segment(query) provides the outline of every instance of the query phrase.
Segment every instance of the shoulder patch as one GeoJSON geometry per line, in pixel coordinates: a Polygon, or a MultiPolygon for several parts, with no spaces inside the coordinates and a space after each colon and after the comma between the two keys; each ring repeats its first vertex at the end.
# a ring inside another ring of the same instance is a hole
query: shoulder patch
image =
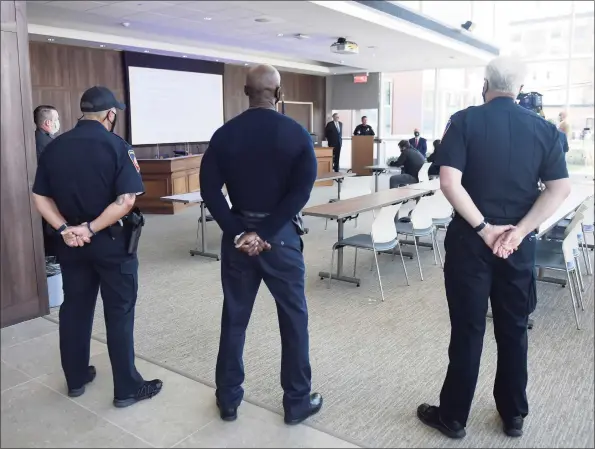
{"type": "Polygon", "coordinates": [[[140,174],[140,167],[137,160],[133,149],[129,149],[128,151],[128,155],[134,166],[138,173],[139,172],[140,174]]]}
{"type": "Polygon", "coordinates": [[[443,133],[442,139],[444,139],[444,137],[446,134],[451,124],[451,119],[449,119],[446,125],[445,129],[443,133]]]}

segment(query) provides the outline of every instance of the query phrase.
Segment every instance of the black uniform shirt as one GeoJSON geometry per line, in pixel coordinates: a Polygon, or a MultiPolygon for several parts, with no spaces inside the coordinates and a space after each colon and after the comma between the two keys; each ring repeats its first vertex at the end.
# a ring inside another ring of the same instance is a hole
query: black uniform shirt
{"type": "Polygon", "coordinates": [[[370,136],[374,136],[375,134],[371,126],[370,125],[366,125],[360,124],[355,129],[353,134],[356,136],[361,135],[370,136]]]}
{"type": "Polygon", "coordinates": [[[127,193],[144,193],[144,189],[135,155],[129,144],[118,136],[106,130],[99,122],[92,120],[81,120],[72,130],[64,133],[52,141],[41,154],[33,188],[33,193],[52,198],[55,202],[59,211],[70,224],[74,225],[97,218],[118,196],[127,193]]]}
{"type": "Polygon", "coordinates": [[[270,214],[262,222],[257,230],[259,236],[266,240],[272,237],[297,214],[302,210],[308,200],[317,175],[317,163],[312,140],[308,132],[296,121],[273,110],[261,108],[253,108],[246,111],[226,123],[214,133],[201,163],[200,177],[201,193],[207,207],[224,232],[232,238],[245,231],[242,221],[231,212],[220,189],[225,185],[234,209],[270,214]]]}
{"type": "Polygon", "coordinates": [[[35,132],[36,152],[38,162],[42,153],[47,145],[52,142],[53,138],[51,137],[49,133],[39,128],[36,128],[35,132]]]}
{"type": "Polygon", "coordinates": [[[483,105],[462,110],[452,116],[446,129],[435,163],[439,166],[448,166],[462,171],[462,185],[467,191],[482,214],[487,218],[517,222],[526,215],[538,197],[538,180],[549,181],[569,177],[558,131],[555,126],[528,110],[516,104],[512,98],[499,97],[483,105]]]}

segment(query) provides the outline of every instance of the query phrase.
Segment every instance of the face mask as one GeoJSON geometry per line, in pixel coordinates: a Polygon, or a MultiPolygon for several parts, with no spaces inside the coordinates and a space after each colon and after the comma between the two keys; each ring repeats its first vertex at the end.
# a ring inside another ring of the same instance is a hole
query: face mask
{"type": "Polygon", "coordinates": [[[59,132],[60,128],[60,122],[61,121],[57,120],[52,123],[51,131],[50,134],[53,135],[57,134],[59,132]]]}
{"type": "Polygon", "coordinates": [[[414,135],[415,137],[419,137],[420,133],[419,132],[415,132],[414,135]]]}
{"type": "Polygon", "coordinates": [[[482,97],[485,104],[486,101],[486,95],[488,88],[488,84],[487,79],[484,84],[484,87],[482,91],[482,97]]]}
{"type": "Polygon", "coordinates": [[[114,118],[113,121],[110,121],[109,118],[109,113],[107,117],[106,118],[107,120],[111,125],[110,133],[111,131],[113,134],[117,121],[117,114],[114,114],[114,118]]]}

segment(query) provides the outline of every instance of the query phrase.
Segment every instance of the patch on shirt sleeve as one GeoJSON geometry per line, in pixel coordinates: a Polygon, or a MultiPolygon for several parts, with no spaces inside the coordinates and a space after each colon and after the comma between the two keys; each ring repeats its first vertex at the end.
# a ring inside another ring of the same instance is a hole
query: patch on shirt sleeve
{"type": "Polygon", "coordinates": [[[140,173],[140,167],[137,160],[133,149],[129,149],[128,151],[128,155],[132,162],[136,170],[140,173]]]}
{"type": "Polygon", "coordinates": [[[444,137],[446,134],[451,124],[451,119],[449,119],[447,123],[443,134],[442,139],[444,139],[444,137]]]}

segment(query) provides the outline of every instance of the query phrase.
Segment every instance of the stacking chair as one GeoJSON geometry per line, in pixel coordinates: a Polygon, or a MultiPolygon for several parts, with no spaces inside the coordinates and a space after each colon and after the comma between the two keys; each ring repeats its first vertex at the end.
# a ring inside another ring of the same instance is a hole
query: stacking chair
{"type": "Polygon", "coordinates": [[[429,169],[432,164],[433,163],[427,162],[423,164],[418,173],[418,181],[421,182],[429,181],[429,177],[428,173],[429,169]]]}
{"type": "MultiPolygon", "coordinates": [[[[398,247],[406,279],[407,285],[410,285],[408,276],[401,248],[398,240],[394,222],[395,217],[401,205],[399,204],[382,208],[376,216],[372,225],[370,234],[360,234],[349,237],[335,243],[332,248],[332,252],[330,273],[333,272],[335,249],[342,247],[355,247],[355,255],[353,276],[356,277],[357,257],[357,253],[358,249],[370,250],[374,253],[374,257],[381,294],[382,301],[385,300],[379,267],[378,262],[378,252],[391,252],[394,254],[398,247]]],[[[332,275],[329,278],[329,288],[331,287],[332,275]]]]}
{"type": "MultiPolygon", "coordinates": [[[[373,192],[369,186],[357,186],[359,187],[349,186],[351,187],[345,188],[341,191],[341,200],[349,199],[370,194],[373,192]]],[[[357,227],[358,223],[358,216],[353,217],[354,223],[354,227],[357,227]]],[[[328,223],[329,219],[327,218],[325,221],[325,231],[328,227],[328,223]]]]}
{"type": "Polygon", "coordinates": [[[446,231],[448,226],[452,220],[453,212],[454,211],[452,206],[440,190],[435,192],[435,194],[429,197],[432,204],[432,221],[435,227],[437,235],[438,230],[442,229],[446,231]]]}
{"type": "Polygon", "coordinates": [[[584,311],[584,307],[581,289],[578,285],[579,281],[577,262],[578,262],[577,251],[579,245],[577,235],[581,224],[575,224],[566,237],[561,243],[556,241],[540,240],[537,241],[536,259],[536,267],[557,271],[561,271],[566,273],[571,298],[577,329],[580,329],[580,323],[577,309],[580,307],[584,311]]]}
{"type": "Polygon", "coordinates": [[[595,243],[595,209],[594,198],[590,197],[583,203],[586,207],[583,212],[584,218],[582,224],[582,234],[583,240],[579,242],[583,250],[583,256],[585,257],[587,265],[587,274],[593,274],[593,267],[591,266],[591,262],[588,250],[589,250],[588,243],[586,239],[586,234],[590,233],[595,243]]]}
{"type": "Polygon", "coordinates": [[[437,243],[435,232],[435,226],[433,222],[433,204],[430,196],[425,196],[421,198],[412,212],[409,221],[402,221],[395,217],[395,225],[397,234],[401,234],[412,238],[418,262],[421,280],[423,281],[423,275],[417,242],[418,237],[430,236],[432,240],[432,244],[434,251],[435,264],[438,264],[437,255],[440,259],[440,265],[443,265],[441,252],[437,243]]]}

